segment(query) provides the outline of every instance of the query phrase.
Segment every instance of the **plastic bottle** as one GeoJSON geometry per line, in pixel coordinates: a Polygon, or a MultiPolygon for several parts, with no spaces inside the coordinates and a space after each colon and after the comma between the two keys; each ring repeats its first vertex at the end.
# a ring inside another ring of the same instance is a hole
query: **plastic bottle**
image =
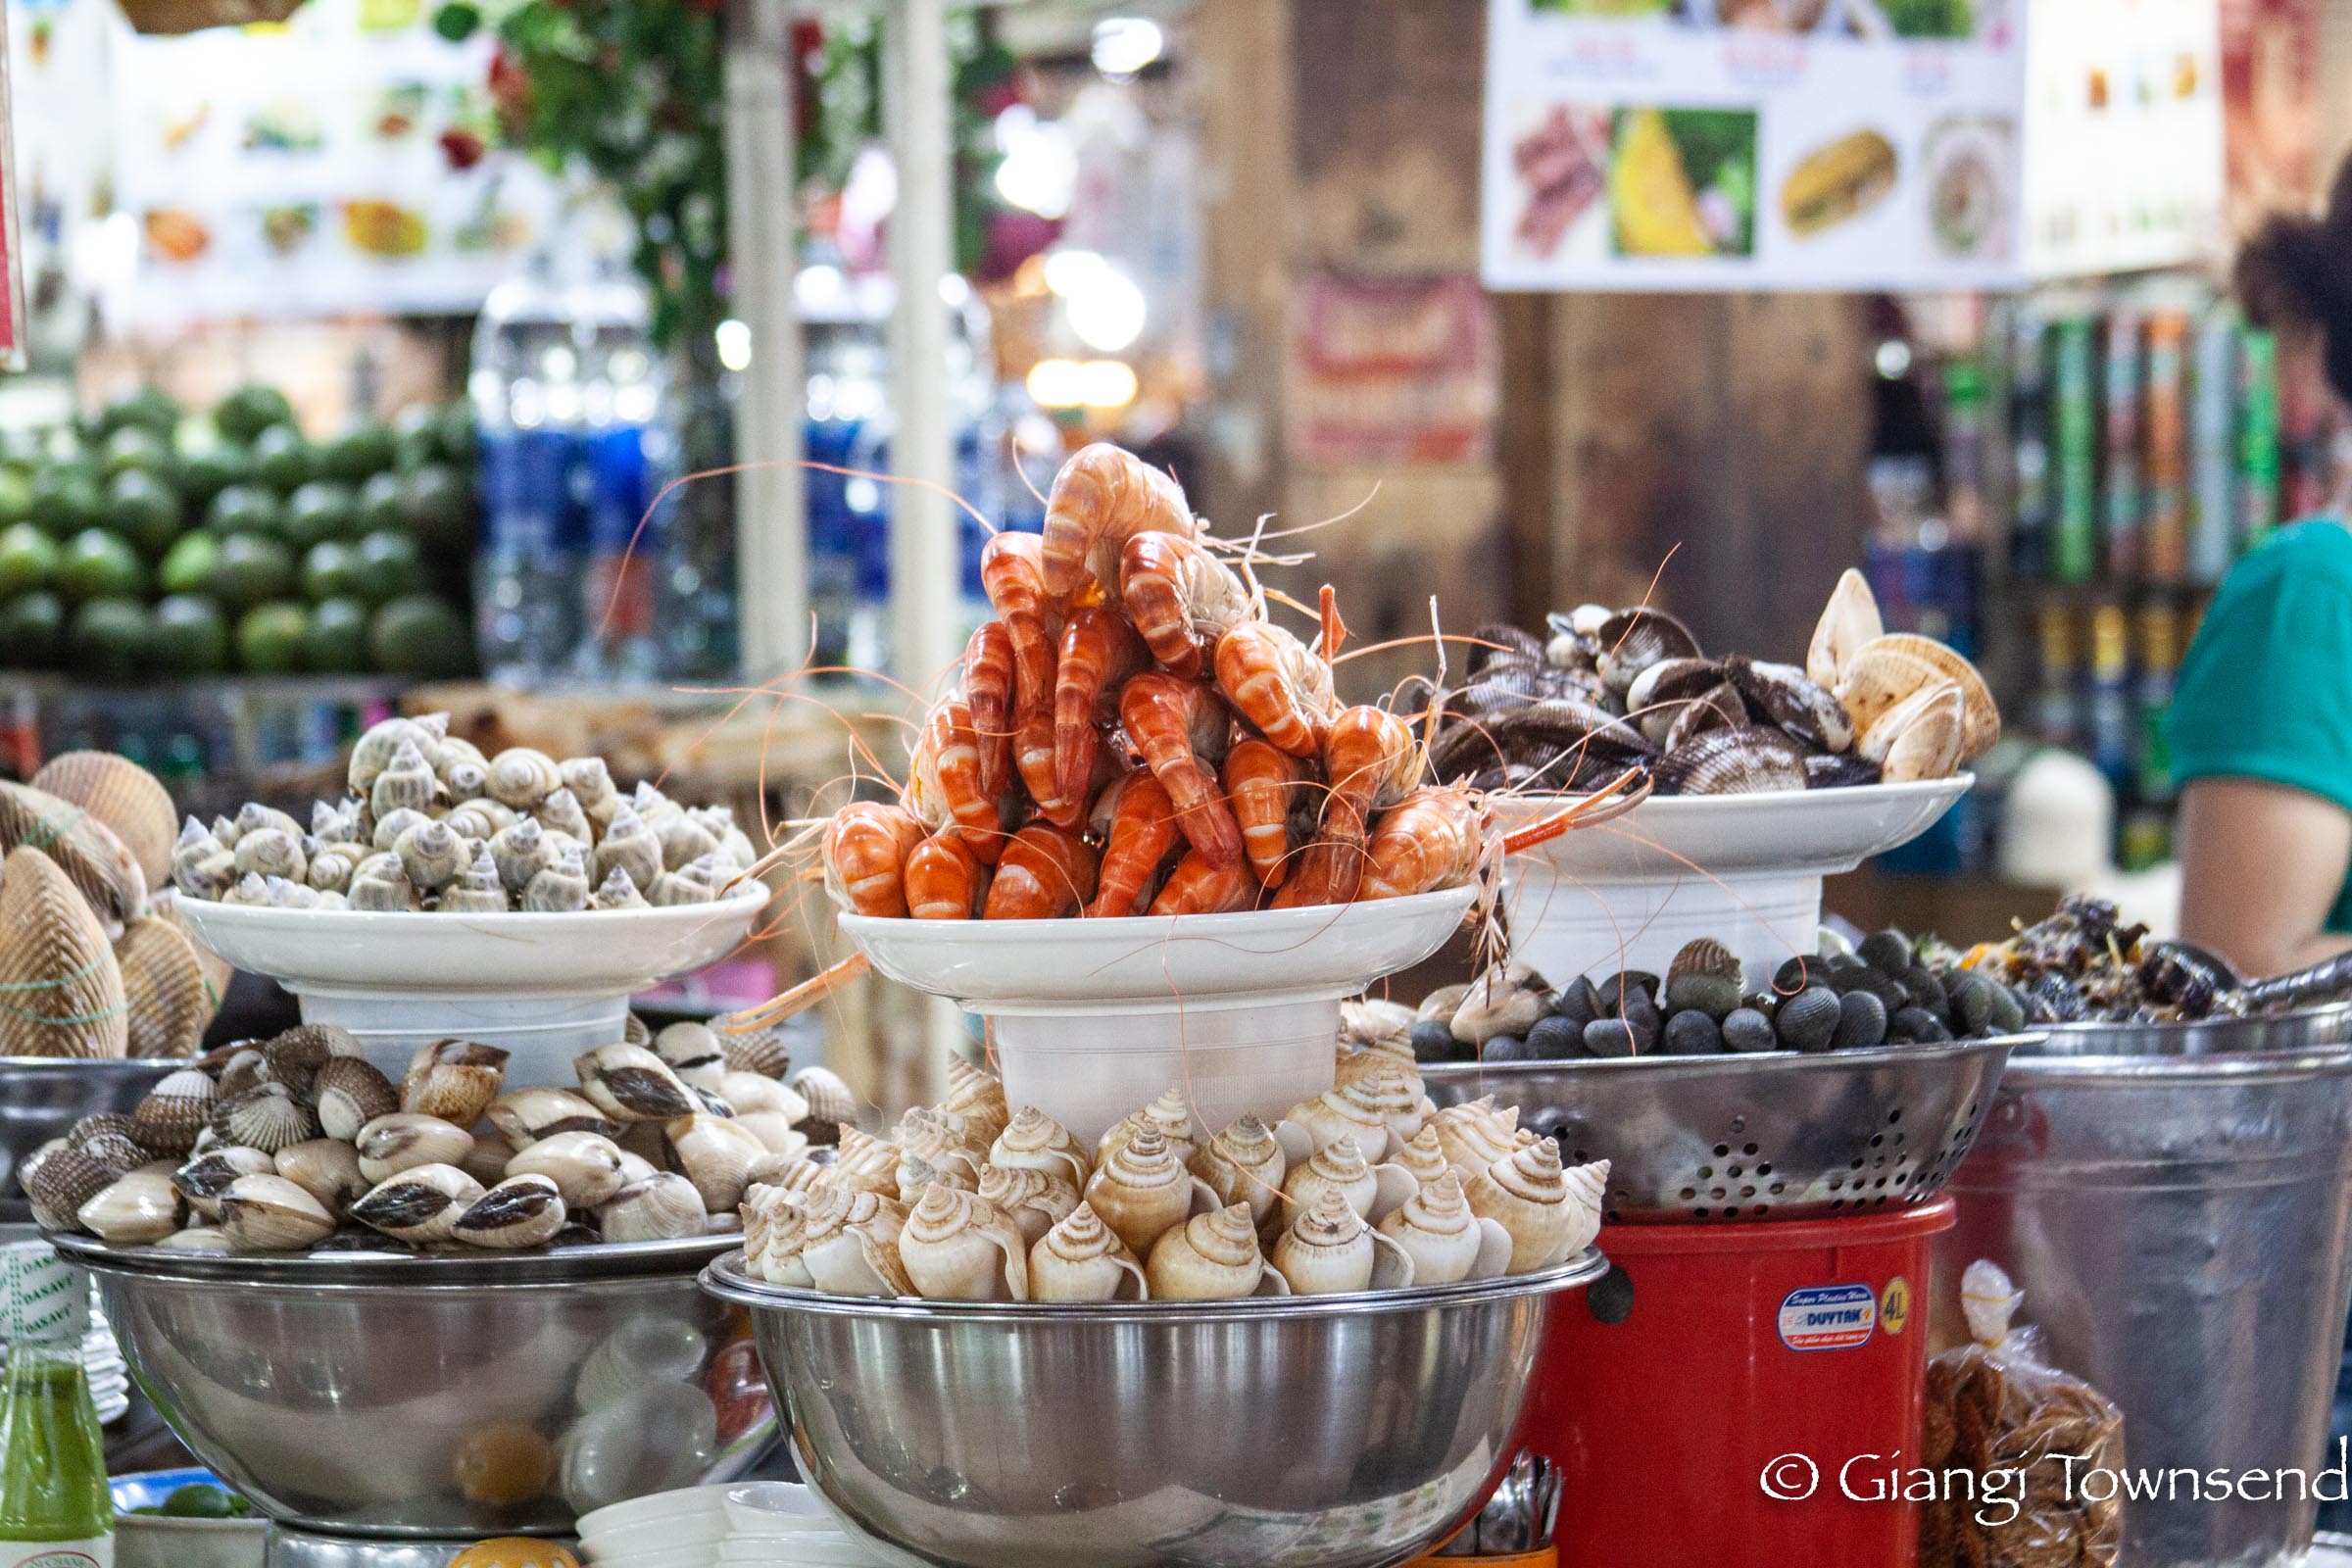
{"type": "Polygon", "coordinates": [[[494,287],[479,318],[468,383],[477,424],[481,544],[476,563],[477,643],[483,668],[492,680],[516,686],[544,682],[565,668],[578,637],[579,574],[570,551],[573,426],[580,413],[579,357],[548,258],[535,258],[525,272],[494,287]]]}
{"type": "Polygon", "coordinates": [[[63,1263],[45,1242],[29,1241],[0,1247],[0,1336],[7,1344],[6,1369],[0,1371],[0,1568],[114,1568],[113,1520],[100,1429],[79,1349],[87,1327],[87,1279],[63,1263]]]}
{"type": "Polygon", "coordinates": [[[585,680],[647,681],[659,674],[660,655],[655,626],[655,585],[663,555],[661,519],[646,519],[646,511],[668,476],[656,466],[667,447],[662,430],[667,387],[665,369],[650,346],[644,291],[611,265],[598,279],[572,292],[572,327],[581,348],[581,394],[573,514],[579,521],[580,636],[572,669],[585,680]]]}

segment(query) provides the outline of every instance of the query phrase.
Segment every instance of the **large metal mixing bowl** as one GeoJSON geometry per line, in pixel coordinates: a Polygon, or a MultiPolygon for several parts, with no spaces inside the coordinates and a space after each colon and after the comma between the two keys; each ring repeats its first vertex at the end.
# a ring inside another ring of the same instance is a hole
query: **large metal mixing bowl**
{"type": "Polygon", "coordinates": [[[91,1270],[135,1379],[193,1455],[282,1524],[343,1536],[404,1539],[569,1534],[578,1513],[642,1494],[740,1475],[768,1446],[774,1415],[741,1316],[697,1289],[696,1273],[724,1240],[579,1249],[533,1256],[395,1258],[324,1255],[266,1259],[195,1256],[57,1237],[59,1251],[91,1270]]]}
{"type": "Polygon", "coordinates": [[[898,1563],[978,1568],[1390,1568],[1439,1544],[1479,1506],[1517,1448],[1512,1439],[1541,1342],[1546,1298],[1599,1277],[1606,1261],[1593,1250],[1547,1272],[1464,1285],[1350,1296],[1209,1302],[968,1304],[833,1297],[770,1286],[747,1276],[735,1254],[705,1271],[708,1290],[750,1307],[762,1362],[791,1418],[795,1461],[823,1499],[898,1563]]]}
{"type": "Polygon", "coordinates": [[[32,1218],[16,1175],[23,1162],[44,1144],[61,1135],[82,1116],[99,1112],[131,1110],[153,1086],[183,1062],[145,1060],[74,1060],[40,1057],[0,1057],[0,1223],[24,1223],[32,1218]]]}

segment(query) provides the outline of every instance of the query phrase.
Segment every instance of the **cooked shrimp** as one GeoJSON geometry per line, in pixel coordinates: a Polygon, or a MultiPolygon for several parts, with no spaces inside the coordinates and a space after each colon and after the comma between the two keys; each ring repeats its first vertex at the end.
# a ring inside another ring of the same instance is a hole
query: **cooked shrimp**
{"type": "Polygon", "coordinates": [[[901,918],[908,912],[903,875],[906,858],[923,837],[922,826],[905,807],[875,802],[853,802],[836,812],[827,826],[821,843],[825,887],[837,906],[854,913],[901,918]]]}
{"type": "Polygon", "coordinates": [[[1237,573],[1202,545],[1190,538],[1165,533],[1144,533],[1131,538],[1119,562],[1118,591],[1128,615],[1161,666],[1189,678],[1201,672],[1209,646],[1255,613],[1250,594],[1237,573]]]}
{"type": "Polygon", "coordinates": [[[1139,769],[1125,775],[1102,793],[1094,813],[1095,828],[1106,842],[1101,860],[1098,896],[1085,911],[1096,918],[1138,914],[1157,875],[1181,844],[1174,807],[1165,790],[1150,772],[1139,769]]]}
{"type": "Polygon", "coordinates": [[[1231,716],[1213,690],[1163,671],[1147,671],[1130,679],[1121,693],[1120,713],[1129,740],[1166,791],[1177,811],[1180,826],[1191,845],[1214,866],[1240,866],[1245,858],[1240,827],[1219,788],[1214,768],[1228,751],[1231,716]]]}
{"type": "Polygon", "coordinates": [[[1098,866],[1096,852],[1076,833],[1049,822],[1033,822],[1013,836],[997,867],[985,901],[984,913],[987,919],[1023,919],[1052,918],[1075,913],[1096,893],[1098,866]]]}
{"type": "Polygon", "coordinates": [[[1121,614],[1108,606],[1092,606],[1072,612],[1060,638],[1053,710],[1053,731],[1054,793],[1064,800],[1085,800],[1100,745],[1098,725],[1116,721],[1119,693],[1128,677],[1148,667],[1152,658],[1146,645],[1121,614]]]}
{"type": "Polygon", "coordinates": [[[1043,535],[1044,586],[1056,604],[1071,606],[1091,579],[1108,589],[1117,585],[1122,553],[1131,539],[1149,532],[1193,539],[1200,530],[1175,478],[1113,444],[1094,443],[1072,455],[1057,473],[1048,499],[1043,535]]]}
{"type": "Polygon", "coordinates": [[[981,863],[967,842],[957,832],[944,831],[923,839],[906,858],[904,875],[906,912],[916,919],[969,919],[979,916],[991,878],[989,868],[981,863]]]}
{"type": "Polygon", "coordinates": [[[979,787],[991,799],[1003,796],[1011,776],[1015,674],[1013,645],[1004,621],[993,619],[982,624],[971,637],[963,657],[964,687],[979,751],[979,787]]]}
{"type": "Polygon", "coordinates": [[[1331,664],[1289,631],[1268,621],[1247,620],[1224,633],[1216,643],[1214,661],[1217,683],[1236,710],[1275,747],[1292,757],[1316,757],[1336,709],[1331,664]]]}
{"type": "Polygon", "coordinates": [[[1222,913],[1248,909],[1254,904],[1257,888],[1253,878],[1245,866],[1216,867],[1196,849],[1181,859],[1149,908],[1152,915],[1222,913]]]}
{"type": "Polygon", "coordinates": [[[980,566],[984,591],[1008,634],[1013,656],[1016,716],[1051,701],[1056,646],[1061,626],[1061,607],[1048,595],[1045,585],[1042,539],[1033,534],[1005,531],[993,535],[983,550],[980,566]]]}
{"type": "Polygon", "coordinates": [[[1270,891],[1281,887],[1288,872],[1291,844],[1290,824],[1300,783],[1306,778],[1306,766],[1265,740],[1250,737],[1235,744],[1224,765],[1221,779],[1242,834],[1248,864],[1258,882],[1270,891]]]}
{"type": "Polygon", "coordinates": [[[1006,795],[987,793],[980,782],[981,746],[974,728],[970,707],[962,699],[949,698],[934,704],[916,743],[906,803],[922,826],[934,832],[952,826],[961,835],[983,864],[995,863],[1008,835],[1006,795]]]}

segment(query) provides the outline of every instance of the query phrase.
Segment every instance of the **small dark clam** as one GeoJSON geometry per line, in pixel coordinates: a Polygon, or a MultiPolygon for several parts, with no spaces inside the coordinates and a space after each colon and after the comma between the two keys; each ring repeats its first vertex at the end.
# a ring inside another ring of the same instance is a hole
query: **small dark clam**
{"type": "Polygon", "coordinates": [[[1820,1052],[1829,1048],[1842,1015],[1842,1004],[1837,994],[1824,986],[1810,986],[1782,1003],[1774,1021],[1780,1040],[1789,1049],[1802,1052],[1820,1052]]]}
{"type": "Polygon", "coordinates": [[[1883,1003],[1869,991],[1859,990],[1844,994],[1840,1000],[1840,1016],[1831,1041],[1833,1050],[1865,1049],[1883,1044],[1887,1034],[1888,1014],[1883,1003]]]}
{"type": "Polygon", "coordinates": [[[1470,671],[1475,677],[1494,666],[1542,665],[1545,656],[1544,644],[1522,628],[1504,623],[1487,623],[1473,630],[1469,661],[1470,671]]]}
{"type": "Polygon", "coordinates": [[[1754,1008],[1742,1006],[1727,1016],[1721,1026],[1721,1036],[1728,1050],[1742,1053],[1770,1052],[1780,1048],[1772,1019],[1754,1008]]]}
{"type": "Polygon", "coordinates": [[[1810,749],[1826,753],[1843,753],[1853,744],[1853,724],[1840,701],[1794,665],[1753,661],[1736,654],[1723,662],[1727,675],[1750,710],[1761,719],[1777,725],[1810,749]]]}
{"type": "Polygon", "coordinates": [[[1721,1054],[1725,1049],[1724,1039],[1716,1020],[1703,1010],[1688,1009],[1674,1013],[1668,1018],[1663,1035],[1663,1049],[1669,1054],[1695,1055],[1721,1054]]]}
{"type": "Polygon", "coordinates": [[[1663,660],[1700,657],[1701,649],[1688,627],[1668,612],[1642,606],[1614,612],[1595,631],[1602,650],[1597,665],[1607,688],[1622,697],[1644,668],[1663,660]]]}
{"type": "Polygon", "coordinates": [[[1812,754],[1805,760],[1809,788],[1840,788],[1880,783],[1882,771],[1880,764],[1851,752],[1840,754],[1812,754]]]}

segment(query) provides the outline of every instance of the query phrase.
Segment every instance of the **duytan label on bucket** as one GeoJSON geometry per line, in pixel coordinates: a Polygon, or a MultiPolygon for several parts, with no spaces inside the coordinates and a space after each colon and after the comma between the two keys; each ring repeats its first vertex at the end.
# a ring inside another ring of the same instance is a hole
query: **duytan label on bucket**
{"type": "Polygon", "coordinates": [[[1867,1284],[1845,1284],[1803,1288],[1790,1292],[1779,1306],[1778,1329],[1783,1346],[1793,1351],[1819,1351],[1856,1348],[1871,1342],[1878,1322],[1878,1294],[1867,1284]]]}

